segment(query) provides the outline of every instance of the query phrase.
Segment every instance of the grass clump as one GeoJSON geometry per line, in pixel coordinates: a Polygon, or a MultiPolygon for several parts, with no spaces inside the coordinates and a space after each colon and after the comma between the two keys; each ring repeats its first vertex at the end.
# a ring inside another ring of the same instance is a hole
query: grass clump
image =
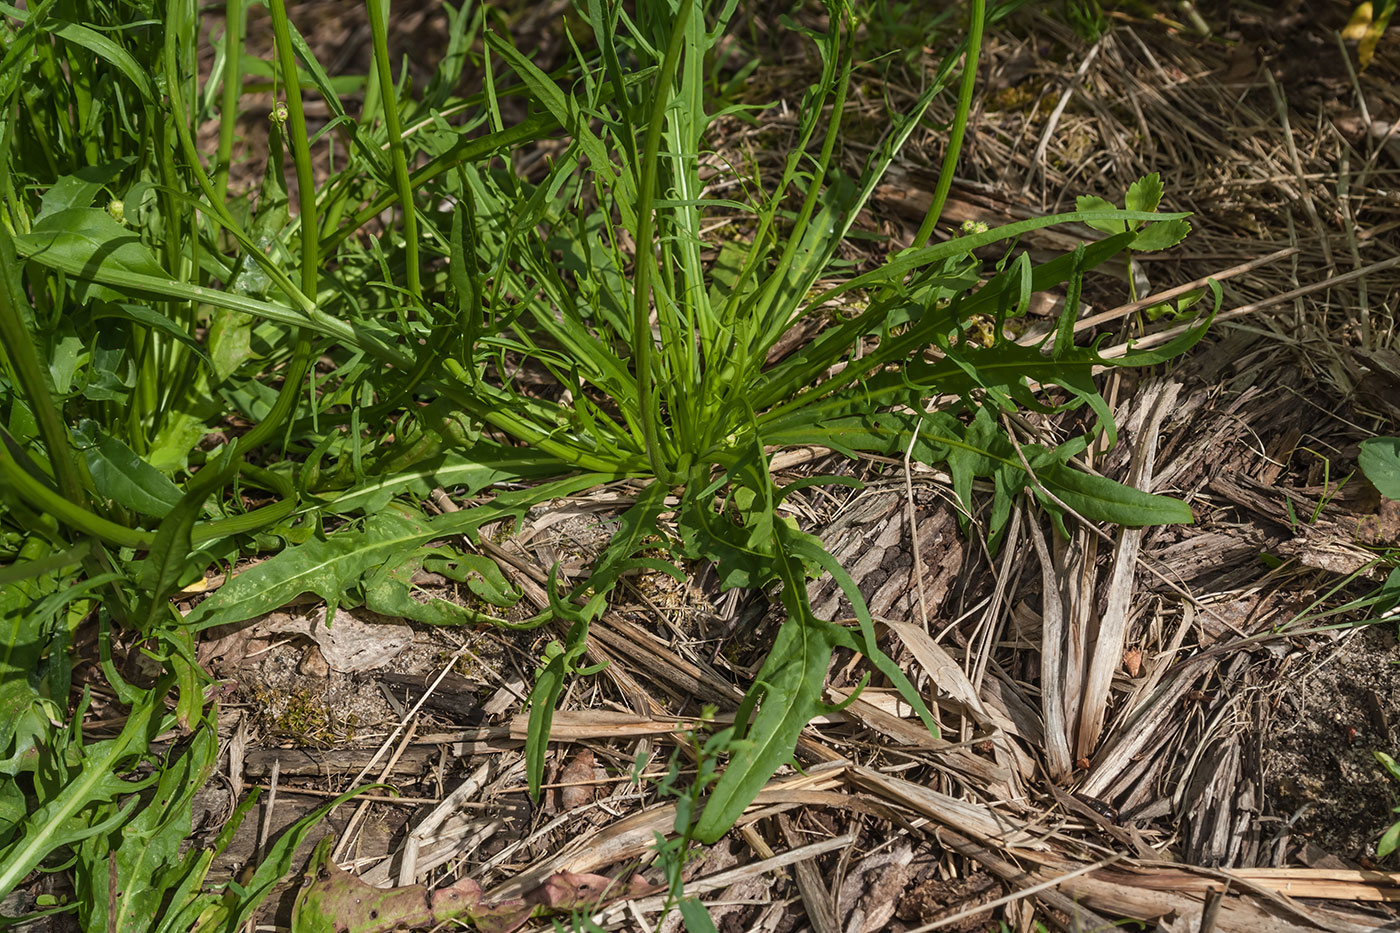
{"type": "MultiPolygon", "coordinates": [[[[732,728],[712,745],[731,754],[685,829],[702,842],[719,838],[791,753],[801,728],[819,712],[827,661],[838,646],[861,654],[936,728],[920,696],[882,652],[860,594],[818,539],[778,513],[785,498],[822,477],[780,487],[767,470],[773,449],[810,445],[942,464],[967,515],[976,478],[994,485],[985,531],[996,546],[1018,493],[1034,496],[1050,514],[1139,525],[1191,520],[1184,503],[1135,491],[1074,467],[1074,457],[1115,426],[1092,378],[1096,365],[1151,365],[1193,344],[1203,325],[1163,349],[1107,360],[1072,339],[1083,276],[1126,250],[1167,248],[1187,232],[1181,215],[1156,213],[1162,190],[1153,177],[1130,190],[1127,209],[1092,201],[1077,211],[933,241],[972,99],[985,4],[970,2],[967,36],[855,175],[836,161],[857,54],[858,21],[849,3],[828,0],[822,29],[799,29],[822,61],[777,174],[711,196],[702,166],[709,130],[723,109],[715,63],[735,2],[579,0],[586,35],[566,67],[546,74],[477,6],[450,10],[450,42],[439,72],[416,97],[394,82],[383,0],[369,0],[374,68],[349,80],[325,74],[278,0],[270,0],[276,61],[254,64],[242,52],[243,5],[230,0],[211,75],[198,72],[199,8],[176,3],[41,5],[1,16],[7,67],[0,69],[0,338],[0,488],[4,495],[5,717],[0,752],[0,897],[38,868],[74,857],[80,922],[106,926],[108,864],[123,891],[163,891],[161,929],[185,929],[207,910],[235,929],[269,888],[255,884],[220,902],[199,887],[209,860],[180,859],[177,840],[189,831],[188,793],[214,765],[213,717],[193,648],[199,630],[254,618],[308,592],[342,603],[431,624],[556,625],[530,698],[529,783],[538,790],[554,704],[581,662],[589,629],[622,576],[643,569],[681,576],[680,559],[714,562],[724,586],[776,590],[787,613],[732,728]],[[493,563],[449,543],[544,503],[623,477],[642,487],[586,581],[568,591],[551,579],[548,610],[516,623],[489,611],[520,596],[493,563]],[[857,276],[838,254],[862,209],[935,98],[957,82],[957,109],[933,205],[912,246],[857,276]],[[69,695],[67,649],[78,622],[100,626],[104,673],[129,715],[119,737],[88,743],[69,695]],[[282,97],[270,120],[267,171],[257,192],[231,193],[227,182],[242,84],[254,72],[272,74],[282,97]],[[1003,413],[1088,406],[1093,430],[1051,447],[1006,434],[1003,413]],[[1088,222],[1105,237],[1038,266],[1012,248],[1022,233],[1063,222],[1088,222]],[[263,549],[277,551],[182,617],[170,596],[208,568],[263,549]],[[1066,289],[1065,315],[1041,346],[1018,344],[1007,331],[1035,290],[1066,289]],[[807,578],[830,572],[856,607],[857,627],[817,618],[806,598],[807,578]],[[129,683],[108,652],[116,638],[140,644],[166,671],[156,684],[129,683]],[[482,506],[430,517],[415,504],[439,485],[475,493],[510,484],[482,506]],[[424,567],[465,582],[486,607],[466,607],[419,592],[410,581],[424,567]],[[769,354],[791,327],[826,319],[816,337],[773,364],[769,354]],[[512,154],[546,141],[553,154],[541,178],[518,169],[512,154]],[[723,217],[740,233],[710,258],[707,227],[723,217]],[[314,134],[302,99],[314,92],[331,116],[314,134]],[[175,729],[191,737],[174,752],[153,752],[152,737],[175,729]],[[212,159],[194,142],[206,122],[220,127],[212,159]],[[312,153],[343,138],[323,179],[312,153]],[[485,76],[481,92],[458,96],[466,69],[485,76]],[[666,515],[677,534],[659,557],[656,537],[666,515]],[[989,246],[1006,250],[995,264],[977,258],[989,246]]],[[[270,853],[264,880],[285,872],[301,826],[270,853]]],[[[117,928],[155,908],[119,900],[117,928]]]]}

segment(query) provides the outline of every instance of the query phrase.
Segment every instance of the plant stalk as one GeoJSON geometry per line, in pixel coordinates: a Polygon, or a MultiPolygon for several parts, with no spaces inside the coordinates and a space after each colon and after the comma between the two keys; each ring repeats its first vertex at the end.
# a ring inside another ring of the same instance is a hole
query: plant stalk
{"type": "Polygon", "coordinates": [[[226,202],[229,170],[238,112],[238,103],[241,96],[243,75],[241,61],[246,25],[245,9],[243,0],[226,0],[225,12],[224,59],[224,75],[220,111],[220,128],[215,169],[214,187],[221,203],[226,202]]]}
{"type": "Polygon", "coordinates": [[[648,459],[657,478],[672,486],[681,480],[665,461],[659,445],[655,393],[651,369],[653,342],[650,324],[652,289],[651,281],[656,265],[655,248],[653,244],[653,208],[658,170],[658,152],[662,128],[691,15],[694,0],[682,0],[668,44],[656,85],[656,91],[644,141],[638,197],[632,331],[632,353],[635,367],[643,442],[648,459]]]}
{"type": "Polygon", "coordinates": [[[937,224],[951,188],[964,137],[977,75],[977,70],[986,16],[986,0],[970,0],[968,48],[960,84],[957,108],[936,187],[930,207],[913,241],[913,248],[917,249],[926,246],[937,224]]]}
{"type": "Polygon", "coordinates": [[[368,10],[372,36],[376,74],[388,138],[396,190],[403,212],[406,268],[409,292],[417,304],[422,305],[422,293],[420,277],[416,212],[407,164],[397,97],[394,88],[387,44],[387,25],[388,15],[387,0],[368,0],[368,10]]]}

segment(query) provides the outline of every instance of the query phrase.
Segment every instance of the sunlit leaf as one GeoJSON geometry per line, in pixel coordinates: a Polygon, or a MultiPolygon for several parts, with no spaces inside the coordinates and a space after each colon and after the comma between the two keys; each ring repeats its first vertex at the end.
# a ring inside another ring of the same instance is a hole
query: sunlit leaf
{"type": "Polygon", "coordinates": [[[1361,442],[1358,458],[1358,465],[1366,477],[1382,495],[1389,499],[1400,501],[1400,438],[1390,437],[1376,437],[1361,442]]]}

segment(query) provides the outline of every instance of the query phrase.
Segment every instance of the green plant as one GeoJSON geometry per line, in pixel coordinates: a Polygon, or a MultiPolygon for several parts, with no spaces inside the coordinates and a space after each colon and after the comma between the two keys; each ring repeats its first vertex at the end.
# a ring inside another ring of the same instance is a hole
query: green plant
{"type": "MultiPolygon", "coordinates": [[[[803,101],[800,133],[777,181],[746,204],[705,199],[698,156],[711,118],[704,110],[704,63],[727,14],[712,28],[698,4],[643,6],[630,24],[620,9],[590,6],[599,59],[578,63],[588,77],[571,94],[498,36],[487,34],[487,46],[510,65],[533,99],[573,135],[548,178],[536,187],[479,174],[466,200],[485,223],[482,244],[492,256],[517,248],[515,265],[497,265],[504,291],[543,298],[513,306],[512,344],[569,389],[572,409],[547,408],[507,382],[501,401],[532,426],[516,435],[567,438],[588,448],[562,455],[587,468],[603,458],[614,471],[647,473],[658,480],[622,520],[623,530],[598,565],[588,604],[578,611],[562,599],[557,610],[572,626],[551,653],[532,699],[533,774],[538,775],[550,711],[608,588],[661,515],[665,489],[678,490],[679,555],[715,562],[724,586],[778,586],[787,617],[738,717],[735,745],[744,749],[717,782],[696,827],[695,838],[710,842],[723,832],[773,772],[788,759],[800,728],[824,707],[819,698],[827,660],[837,646],[862,653],[933,724],[897,669],[880,653],[870,618],[850,579],[815,539],[778,514],[786,495],[767,474],[767,449],[813,443],[848,453],[904,454],[949,465],[959,497],[970,512],[972,478],[985,475],[997,486],[986,531],[998,542],[1015,492],[1028,488],[1054,512],[1131,523],[1190,520],[1182,503],[1135,492],[1067,466],[1087,437],[1052,448],[1012,441],[998,425],[999,412],[1033,400],[1028,382],[1058,385],[1072,405],[1089,404],[1111,438],[1114,426],[1090,376],[1099,354],[1073,344],[1072,328],[1083,273],[1126,248],[1165,248],[1188,231],[1180,215],[1155,214],[1161,189],[1154,176],[1134,186],[1128,212],[1104,205],[927,245],[941,213],[970,99],[984,11],[974,2],[955,121],[943,174],[914,246],[869,273],[841,276],[836,251],[888,164],[951,76],[962,53],[949,56],[929,90],[895,127],[857,179],[834,169],[834,155],[851,75],[853,22],[844,4],[828,3],[830,32],[813,35],[824,70],[803,101]],[[1039,267],[1008,255],[987,280],[973,251],[1067,219],[1114,227],[1111,237],[1039,267]],[[1023,310],[1028,293],[1064,283],[1070,288],[1066,314],[1049,346],[1023,347],[1002,336],[1000,325],[1023,310]],[[809,572],[831,572],[851,597],[860,625],[855,631],[814,617],[804,594],[809,572]],[[832,325],[797,353],[769,366],[769,352],[790,326],[855,298],[832,325]],[[622,78],[616,36],[639,36],[652,51],[648,96],[622,78]],[[747,233],[711,266],[700,258],[705,219],[732,215],[747,233]],[[969,323],[984,313],[995,320],[997,336],[989,347],[965,338],[969,323]],[[963,400],[946,411],[926,412],[924,399],[943,394],[963,400]],[[622,246],[629,237],[648,247],[630,255],[622,246]],[[600,121],[607,138],[593,134],[588,121],[600,121]],[[534,239],[514,232],[544,227],[534,239]]],[[[1162,355],[1132,355],[1125,365],[1153,363],[1199,339],[1199,327],[1162,355]]],[[[453,265],[473,268],[473,257],[463,253],[453,265]]]]}
{"type": "MultiPolygon", "coordinates": [[[[932,243],[971,104],[986,7],[971,0],[968,34],[854,177],[835,158],[855,63],[855,16],[845,0],[828,0],[825,32],[796,25],[816,50],[821,72],[802,100],[796,139],[774,179],[745,169],[742,201],[708,197],[701,155],[723,105],[710,97],[717,46],[736,3],[587,0],[575,12],[593,43],[549,75],[492,26],[487,8],[450,9],[449,45],[440,69],[417,96],[392,77],[383,0],[368,2],[375,66],[367,76],[327,76],[277,0],[269,2],[275,61],[256,61],[243,46],[247,10],[230,0],[208,79],[196,68],[200,11],[191,0],[0,7],[5,66],[0,69],[0,482],[4,640],[0,764],[15,781],[0,784],[0,896],[40,865],[74,856],[82,923],[105,923],[108,855],[119,853],[120,884],[182,897],[167,929],[210,910],[197,873],[167,842],[188,831],[189,795],[163,796],[166,779],[196,783],[212,764],[212,717],[192,646],[202,628],[254,618],[308,592],[350,603],[430,624],[558,625],[530,698],[529,776],[538,788],[554,706],[568,678],[578,675],[589,629],[622,576],[644,568],[681,576],[680,559],[713,561],[725,586],[775,588],[788,614],[726,740],[737,752],[709,790],[689,834],[706,843],[720,837],[792,752],[799,730],[819,712],[826,665],[837,648],[862,654],[936,728],[919,695],[881,650],[864,600],[818,539],[782,513],[785,499],[821,477],[780,487],[767,471],[772,449],[805,444],[944,464],[967,517],[977,477],[994,485],[983,530],[996,547],[1018,493],[1033,495],[1052,516],[1141,525],[1192,519],[1183,502],[1126,488],[1073,466],[1075,456],[1115,425],[1092,380],[1095,366],[1150,366],[1192,345],[1205,323],[1161,349],[1109,360],[1072,339],[1083,276],[1124,250],[1166,247],[1186,234],[1183,215],[1157,213],[1161,184],[1144,178],[1121,211],[1106,203],[932,243]],[[546,501],[625,476],[644,484],[587,581],[567,592],[551,577],[548,611],[511,623],[488,611],[520,596],[494,565],[452,543],[546,501]],[[941,177],[914,246],[854,275],[838,251],[887,167],[955,76],[958,99],[941,177]],[[119,738],[88,743],[69,708],[69,652],[77,626],[96,621],[103,671],[129,716],[119,738]],[[285,98],[269,118],[266,168],[258,192],[234,192],[228,182],[241,87],[249,78],[270,79],[285,98]],[[1094,414],[1091,433],[1049,446],[1005,433],[1002,415],[1023,406],[1049,413],[1083,405],[1094,414]],[[1040,266],[1009,247],[1026,231],[1075,220],[1109,235],[1040,266]],[[1057,330],[1040,346],[1019,345],[1004,330],[1036,291],[1064,287],[1068,297],[1057,330]],[[170,596],[209,567],[260,551],[276,553],[182,616],[170,596]],[[832,573],[856,607],[855,627],[815,617],[804,584],[815,573],[832,573]],[[414,504],[439,485],[477,494],[500,482],[517,486],[472,509],[429,517],[414,504]],[[466,608],[414,588],[413,573],[426,566],[466,582],[485,605],[466,608]],[[112,658],[115,638],[137,645],[165,668],[162,680],[136,683],[112,658]],[[543,179],[526,177],[506,155],[548,139],[556,151],[543,179]],[[789,328],[820,316],[830,321],[813,340],[780,361],[769,356],[789,328]],[[153,753],[151,736],[178,726],[189,735],[176,752],[153,753]],[[220,129],[214,162],[201,159],[195,132],[211,121],[220,129]],[[721,218],[736,232],[709,258],[706,224],[721,218]],[[330,119],[312,133],[301,96],[314,90],[330,119]],[[484,77],[480,91],[458,93],[469,66],[484,77]],[[284,165],[297,179],[294,211],[284,165]]],[[[252,907],[242,900],[215,925],[233,930],[252,907]]],[[[139,929],[139,910],[115,921],[139,929]]]]}
{"type": "MultiPolygon", "coordinates": [[[[1377,844],[1377,858],[1384,858],[1393,853],[1400,845],[1400,820],[1396,820],[1382,835],[1377,844]]],[[[1373,749],[1373,755],[1386,771],[1391,779],[1400,782],[1400,765],[1389,754],[1373,749]]],[[[1400,814],[1400,805],[1393,809],[1393,814],[1400,814]]]]}
{"type": "MultiPolygon", "coordinates": [[[[1400,503],[1400,438],[1388,437],[1376,437],[1361,441],[1358,459],[1358,467],[1366,478],[1384,498],[1400,503]]],[[[1383,550],[1379,560],[1393,567],[1384,584],[1364,600],[1367,607],[1371,607],[1376,619],[1392,618],[1400,604],[1400,555],[1394,547],[1383,550]]]]}
{"type": "Polygon", "coordinates": [[[1361,442],[1358,458],[1358,465],[1362,472],[1382,496],[1393,501],[1400,501],[1400,438],[1386,437],[1374,437],[1361,442]]]}
{"type": "Polygon", "coordinates": [[[1353,13],[1342,33],[1344,38],[1358,42],[1358,59],[1363,69],[1369,66],[1373,58],[1375,49],[1380,39],[1384,34],[1396,8],[1396,0],[1362,0],[1354,5],[1353,13]]]}
{"type": "MultiPolygon", "coordinates": [[[[663,915],[673,907],[678,908],[688,933],[714,933],[715,927],[707,909],[698,898],[684,896],[683,871],[692,854],[691,844],[698,814],[707,791],[718,780],[720,760],[733,753],[734,728],[729,727],[704,737],[698,729],[684,735],[686,754],[696,767],[693,779],[685,783],[681,779],[681,746],[673,750],[667,774],[658,781],[656,789],[659,796],[675,798],[676,812],[672,835],[668,838],[658,833],[655,841],[656,863],[667,883],[667,903],[663,915]]],[[[712,707],[705,707],[698,718],[702,722],[713,721],[717,711],[712,707]]]]}

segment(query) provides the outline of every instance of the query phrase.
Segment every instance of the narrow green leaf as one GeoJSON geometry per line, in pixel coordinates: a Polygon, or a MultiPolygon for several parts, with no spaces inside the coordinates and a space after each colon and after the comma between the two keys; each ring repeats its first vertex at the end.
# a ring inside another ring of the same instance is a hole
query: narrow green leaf
{"type": "Polygon", "coordinates": [[[1052,463],[1037,471],[1037,477],[1056,497],[1085,518],[1136,527],[1169,524],[1193,524],[1194,517],[1190,507],[1183,501],[1166,496],[1146,493],[1104,477],[1086,473],[1062,463],[1052,463]]]}
{"type": "Polygon", "coordinates": [[[526,745],[527,781],[532,799],[539,799],[547,749],[556,705],[569,676],[587,671],[576,666],[576,660],[584,654],[591,619],[602,609],[601,597],[582,609],[573,605],[558,591],[557,564],[550,572],[547,589],[550,610],[556,618],[570,623],[564,642],[552,641],[547,645],[543,664],[536,674],[536,682],[530,694],[526,745]]]}
{"type": "MultiPolygon", "coordinates": [[[[814,536],[781,527],[778,532],[789,552],[825,570],[836,582],[852,606],[860,628],[861,638],[857,641],[858,649],[871,663],[899,692],[934,737],[940,734],[937,723],[918,691],[894,662],[880,649],[874,628],[874,621],[867,605],[854,580],[814,536]]],[[[793,585],[801,585],[804,581],[794,580],[793,585]]]]}
{"type": "Polygon", "coordinates": [[[666,508],[665,500],[668,490],[661,482],[653,482],[642,491],[633,505],[619,517],[617,528],[585,584],[595,594],[606,594],[612,589],[623,574],[631,570],[642,568],[662,571],[683,583],[686,577],[678,568],[666,561],[636,559],[636,555],[648,546],[666,546],[666,541],[661,537],[658,521],[660,515],[666,508]]]}
{"type": "Polygon", "coordinates": [[[459,491],[466,496],[473,496],[494,483],[541,479],[567,472],[568,467],[553,457],[525,447],[511,447],[482,440],[465,452],[452,450],[430,456],[414,464],[411,469],[375,477],[325,502],[324,508],[335,513],[346,514],[362,511],[368,514],[383,509],[394,496],[406,493],[425,500],[436,487],[459,491]]]}
{"type": "Polygon", "coordinates": [[[826,709],[821,697],[831,653],[842,636],[835,626],[814,618],[805,602],[805,587],[785,585],[782,596],[789,615],[777,632],[768,655],[746,697],[746,703],[757,702],[758,710],[743,739],[736,739],[728,767],[706,799],[705,805],[694,831],[694,838],[703,843],[712,844],[727,832],[779,767],[790,761],[798,736],[811,719],[826,709]]]}
{"type": "Polygon", "coordinates": [[[1400,763],[1397,763],[1393,757],[1387,753],[1379,750],[1373,750],[1373,755],[1376,759],[1385,769],[1393,780],[1400,782],[1400,763]]]}
{"type": "Polygon", "coordinates": [[[270,847],[265,858],[258,866],[251,880],[220,901],[220,909],[206,917],[207,925],[201,923],[201,929],[217,929],[232,931],[240,930],[266,898],[290,872],[294,856],[310,834],[330,812],[361,794],[378,788],[382,785],[366,785],[349,791],[330,801],[287,828],[270,847]]]}
{"type": "MultiPolygon", "coordinates": [[[[126,933],[148,933],[154,918],[160,916],[166,889],[161,876],[180,865],[182,846],[192,830],[192,810],[194,794],[203,786],[215,767],[218,755],[218,741],[214,723],[201,722],[175,761],[165,761],[148,806],[139,809],[120,835],[120,845],[111,857],[116,873],[118,895],[109,918],[99,926],[126,933]]],[[[110,886],[109,863],[103,860],[96,863],[99,890],[105,893],[110,886]]],[[[93,897],[93,904],[108,902],[108,897],[93,897]]]]}
{"type": "Polygon", "coordinates": [[[1084,271],[1085,246],[1079,243],[1072,254],[1072,266],[1067,288],[1064,306],[1057,325],[1052,350],[1052,358],[1057,362],[1065,358],[1074,348],[1074,325],[1078,318],[1084,271]]]}
{"type": "Polygon", "coordinates": [[[110,38],[86,26],[69,22],[52,30],[62,38],[85,48],[110,63],[138,89],[143,100],[150,101],[157,98],[148,69],[143,67],[124,49],[110,38]]]}
{"type": "Polygon", "coordinates": [[[143,305],[127,302],[106,302],[96,307],[92,315],[93,319],[113,318],[129,320],[143,325],[177,340],[205,361],[210,361],[205,348],[179,325],[164,315],[143,305]]]}

